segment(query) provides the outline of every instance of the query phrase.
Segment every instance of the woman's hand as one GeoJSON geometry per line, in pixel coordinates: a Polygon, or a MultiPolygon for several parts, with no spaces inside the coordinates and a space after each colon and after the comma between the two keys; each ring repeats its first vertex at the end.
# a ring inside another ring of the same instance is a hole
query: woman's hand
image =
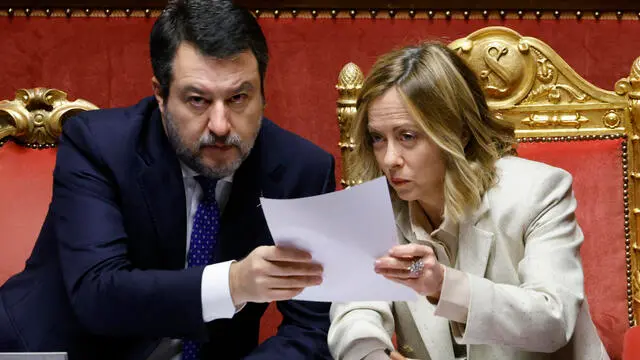
{"type": "Polygon", "coordinates": [[[396,351],[392,351],[388,349],[385,349],[385,353],[389,356],[390,360],[414,360],[405,357],[398,352],[396,351]]]}
{"type": "Polygon", "coordinates": [[[444,278],[444,266],[439,263],[431,247],[423,245],[413,244],[399,245],[392,248],[387,255],[376,260],[374,270],[386,278],[414,289],[419,294],[433,298],[439,298],[439,296],[444,278]],[[424,265],[422,270],[414,273],[410,271],[413,262],[421,260],[424,265]]]}

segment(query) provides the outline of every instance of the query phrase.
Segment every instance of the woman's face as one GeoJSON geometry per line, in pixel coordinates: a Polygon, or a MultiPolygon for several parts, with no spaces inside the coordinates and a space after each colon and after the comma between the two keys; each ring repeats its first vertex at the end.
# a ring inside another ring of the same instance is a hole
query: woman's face
{"type": "Polygon", "coordinates": [[[428,202],[432,199],[437,199],[442,197],[444,191],[445,163],[441,149],[418,127],[415,120],[409,113],[405,104],[395,87],[386,91],[383,95],[372,101],[369,107],[368,125],[375,157],[380,168],[401,200],[410,201],[416,200],[428,202]]]}

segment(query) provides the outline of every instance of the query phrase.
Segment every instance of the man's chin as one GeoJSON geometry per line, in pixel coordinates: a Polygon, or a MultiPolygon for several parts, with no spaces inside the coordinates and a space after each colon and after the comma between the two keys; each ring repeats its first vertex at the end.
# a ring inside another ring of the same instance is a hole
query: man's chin
{"type": "Polygon", "coordinates": [[[210,177],[223,178],[232,175],[240,166],[242,162],[240,158],[236,158],[231,161],[219,162],[215,162],[201,161],[199,165],[200,169],[201,174],[210,177]]]}

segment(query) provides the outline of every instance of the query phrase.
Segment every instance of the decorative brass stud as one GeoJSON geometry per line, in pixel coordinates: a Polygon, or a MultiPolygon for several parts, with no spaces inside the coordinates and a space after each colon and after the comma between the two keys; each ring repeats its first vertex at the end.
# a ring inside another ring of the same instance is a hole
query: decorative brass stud
{"type": "Polygon", "coordinates": [[[25,8],[25,10],[24,11],[27,17],[31,15],[32,10],[29,8],[25,8]]]}
{"type": "Polygon", "coordinates": [[[593,14],[596,19],[599,19],[601,17],[601,13],[598,11],[594,11],[594,13],[593,14]]]}
{"type": "Polygon", "coordinates": [[[389,10],[388,11],[390,18],[394,18],[396,14],[395,11],[396,10],[391,9],[389,10]]]}
{"type": "Polygon", "coordinates": [[[88,16],[91,14],[91,9],[87,8],[86,7],[84,11],[87,17],[88,16]]]}
{"type": "Polygon", "coordinates": [[[254,12],[255,16],[258,17],[261,15],[261,11],[259,9],[255,9],[254,12]]]}
{"type": "Polygon", "coordinates": [[[355,18],[357,13],[356,10],[353,9],[349,11],[351,18],[355,18]]]}
{"type": "Polygon", "coordinates": [[[623,16],[623,11],[619,11],[621,10],[617,11],[616,12],[616,16],[618,20],[621,20],[623,16]]]}
{"type": "Polygon", "coordinates": [[[295,19],[297,17],[298,11],[296,9],[292,9],[294,10],[291,10],[292,15],[295,19]]]}
{"type": "Polygon", "coordinates": [[[373,9],[371,10],[370,11],[371,17],[375,19],[377,15],[377,10],[373,9]]]}
{"type": "Polygon", "coordinates": [[[14,12],[14,9],[13,8],[9,8],[7,11],[9,16],[11,16],[9,17],[13,16],[14,12]]]}
{"type": "Polygon", "coordinates": [[[314,19],[316,18],[318,14],[317,10],[313,10],[312,9],[311,14],[314,19]]]}
{"type": "Polygon", "coordinates": [[[518,10],[517,13],[518,17],[521,19],[523,18],[524,14],[525,13],[521,10],[518,10]]]}
{"type": "Polygon", "coordinates": [[[448,11],[445,11],[445,16],[447,20],[450,20],[452,15],[451,11],[450,10],[446,10],[448,11]]]}
{"type": "Polygon", "coordinates": [[[331,10],[331,17],[334,18],[337,16],[337,12],[334,8],[334,10],[331,10]]]}
{"type": "Polygon", "coordinates": [[[435,14],[436,13],[432,10],[429,10],[427,13],[429,18],[432,19],[434,18],[435,14]]]}
{"type": "Polygon", "coordinates": [[[110,9],[105,9],[104,12],[107,17],[111,17],[110,16],[112,12],[110,9]]]}
{"type": "Polygon", "coordinates": [[[414,18],[415,16],[415,10],[411,9],[410,11],[409,9],[409,14],[410,18],[414,18]]]}
{"type": "Polygon", "coordinates": [[[488,18],[489,14],[490,13],[486,10],[485,9],[482,13],[483,17],[486,19],[488,18]]]}
{"type": "Polygon", "coordinates": [[[52,12],[50,8],[46,8],[45,11],[45,15],[48,17],[50,17],[52,12]]]}
{"type": "Polygon", "coordinates": [[[577,19],[579,20],[581,19],[583,15],[581,11],[577,10],[575,14],[577,19]]]}
{"type": "Polygon", "coordinates": [[[274,18],[278,18],[280,14],[279,9],[278,11],[277,9],[273,11],[274,18]]]}
{"type": "Polygon", "coordinates": [[[71,17],[72,13],[72,10],[70,8],[66,8],[68,9],[65,9],[65,13],[68,18],[71,17]]]}
{"type": "Polygon", "coordinates": [[[124,10],[126,16],[128,17],[130,16],[132,12],[131,9],[128,8],[124,10]]]}
{"type": "Polygon", "coordinates": [[[463,12],[463,16],[465,20],[468,20],[470,16],[470,12],[466,10],[464,11],[463,12]]]}
{"type": "Polygon", "coordinates": [[[559,19],[561,15],[561,12],[557,10],[556,9],[553,13],[554,17],[557,19],[559,19]]]}
{"type": "Polygon", "coordinates": [[[147,9],[144,10],[145,17],[150,17],[151,13],[151,10],[147,8],[147,9]]]}
{"type": "Polygon", "coordinates": [[[542,11],[537,10],[536,12],[535,10],[535,15],[537,19],[540,19],[541,18],[543,14],[542,15],[542,11]]]}
{"type": "Polygon", "coordinates": [[[501,10],[500,10],[499,14],[502,19],[505,19],[507,13],[505,12],[507,11],[501,10]]]}

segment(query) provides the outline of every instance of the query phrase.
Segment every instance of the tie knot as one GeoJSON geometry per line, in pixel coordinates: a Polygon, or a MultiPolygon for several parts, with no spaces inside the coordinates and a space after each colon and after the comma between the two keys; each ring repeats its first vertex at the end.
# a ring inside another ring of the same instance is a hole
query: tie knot
{"type": "Polygon", "coordinates": [[[212,179],[198,174],[195,178],[198,182],[202,188],[203,194],[203,199],[215,201],[215,192],[217,183],[219,179],[216,178],[212,179]]]}

